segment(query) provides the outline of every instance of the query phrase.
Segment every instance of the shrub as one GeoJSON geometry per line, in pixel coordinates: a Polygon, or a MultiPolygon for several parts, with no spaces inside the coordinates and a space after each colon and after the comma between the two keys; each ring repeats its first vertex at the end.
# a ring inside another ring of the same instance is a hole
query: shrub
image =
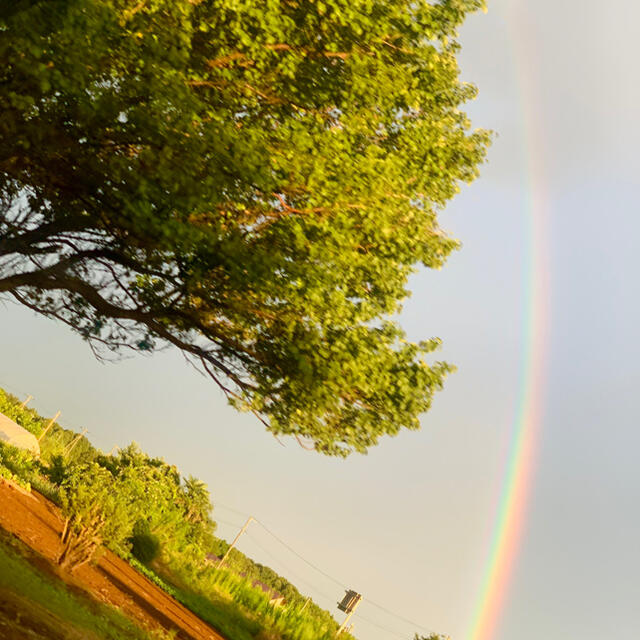
{"type": "Polygon", "coordinates": [[[131,552],[136,559],[145,564],[152,562],[158,555],[160,550],[160,542],[156,535],[150,534],[143,534],[135,535],[130,538],[131,548],[131,552]]]}
{"type": "Polygon", "coordinates": [[[60,485],[65,481],[69,474],[69,466],[62,455],[54,455],[51,459],[49,466],[44,468],[43,472],[53,484],[60,485]]]}
{"type": "Polygon", "coordinates": [[[150,531],[148,522],[144,520],[140,520],[135,523],[133,530],[133,534],[129,540],[131,547],[131,553],[137,560],[144,564],[148,564],[154,560],[158,555],[160,550],[160,542],[157,536],[153,535],[150,531]]]}

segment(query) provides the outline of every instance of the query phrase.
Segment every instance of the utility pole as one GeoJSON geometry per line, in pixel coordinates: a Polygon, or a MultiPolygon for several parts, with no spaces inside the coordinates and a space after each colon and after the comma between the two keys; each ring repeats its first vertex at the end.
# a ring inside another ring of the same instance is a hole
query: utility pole
{"type": "Polygon", "coordinates": [[[50,421],[47,426],[38,438],[38,442],[40,442],[62,413],[59,410],[55,415],[50,421]]]}
{"type": "Polygon", "coordinates": [[[336,633],[336,637],[340,635],[345,629],[349,621],[356,609],[362,601],[362,596],[354,591],[348,590],[342,602],[338,604],[338,608],[346,612],[347,616],[342,624],[336,633]]]}
{"type": "Polygon", "coordinates": [[[359,599],[354,605],[352,609],[345,619],[344,621],[338,630],[336,634],[336,636],[338,636],[343,632],[351,617],[362,600],[362,598],[359,599]]]}
{"type": "Polygon", "coordinates": [[[235,546],[240,537],[244,533],[251,521],[255,520],[251,515],[249,517],[244,525],[236,536],[232,543],[227,550],[223,557],[220,561],[217,566],[218,569],[222,567],[228,556],[230,552],[235,546]]]}
{"type": "Polygon", "coordinates": [[[32,395],[28,395],[26,399],[21,403],[20,408],[20,409],[24,409],[28,403],[29,401],[33,399],[33,397],[32,395]]]}
{"type": "Polygon", "coordinates": [[[88,431],[89,430],[85,428],[68,446],[63,452],[63,455],[66,457],[72,450],[79,441],[88,431]]]}

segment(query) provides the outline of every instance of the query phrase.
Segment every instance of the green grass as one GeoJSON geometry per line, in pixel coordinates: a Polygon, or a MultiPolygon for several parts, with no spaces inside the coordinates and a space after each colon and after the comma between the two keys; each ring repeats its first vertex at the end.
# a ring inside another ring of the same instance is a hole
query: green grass
{"type": "Polygon", "coordinates": [[[234,602],[220,599],[213,600],[212,596],[207,597],[177,588],[177,599],[188,608],[229,640],[253,640],[262,632],[262,625],[247,617],[245,613],[241,612],[234,602]]]}
{"type": "MultiPolygon", "coordinates": [[[[170,572],[167,566],[163,576],[134,560],[132,565],[215,629],[229,640],[333,640],[338,626],[332,619],[327,622],[301,612],[298,607],[274,608],[261,590],[252,587],[247,580],[227,570],[217,570],[206,568],[180,576],[170,572]]],[[[342,637],[346,640],[355,640],[346,632],[342,637]]]]}
{"type": "Polygon", "coordinates": [[[27,490],[34,488],[53,502],[58,503],[58,489],[43,473],[44,466],[29,452],[0,441],[0,476],[12,481],[27,490]]]}
{"type": "Polygon", "coordinates": [[[120,640],[124,638],[135,640],[150,640],[161,636],[143,631],[114,608],[95,602],[84,596],[69,589],[64,582],[34,565],[34,555],[24,545],[8,534],[0,531],[0,589],[4,589],[29,602],[35,603],[57,618],[62,626],[77,631],[90,632],[91,636],[103,640],[120,640]]]}
{"type": "Polygon", "coordinates": [[[219,596],[213,592],[209,592],[206,597],[185,588],[169,583],[153,570],[134,559],[129,559],[130,564],[166,592],[177,600],[229,640],[254,640],[264,630],[261,624],[247,616],[246,612],[240,610],[237,604],[231,600],[219,596]]]}

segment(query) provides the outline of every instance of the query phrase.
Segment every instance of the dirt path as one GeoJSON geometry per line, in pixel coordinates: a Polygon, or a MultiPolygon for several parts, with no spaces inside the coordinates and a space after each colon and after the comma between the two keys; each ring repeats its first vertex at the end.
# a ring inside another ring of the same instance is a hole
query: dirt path
{"type": "Polygon", "coordinates": [[[177,638],[184,640],[223,640],[225,639],[191,612],[120,558],[106,550],[95,566],[83,565],[72,576],[60,573],[54,562],[61,550],[60,536],[62,532],[64,521],[57,507],[35,491],[28,494],[0,479],[0,527],[13,534],[49,561],[50,568],[66,582],[89,592],[97,599],[120,608],[123,613],[147,628],[162,628],[177,631],[177,638]]]}

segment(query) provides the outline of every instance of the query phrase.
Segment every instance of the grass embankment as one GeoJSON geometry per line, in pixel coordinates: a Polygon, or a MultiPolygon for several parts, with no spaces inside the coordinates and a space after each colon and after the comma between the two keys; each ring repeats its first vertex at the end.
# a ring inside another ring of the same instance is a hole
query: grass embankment
{"type": "Polygon", "coordinates": [[[63,581],[37,566],[37,559],[27,547],[8,534],[0,531],[0,591],[6,595],[0,599],[0,637],[9,639],[16,638],[60,639],[64,638],[106,640],[150,640],[171,636],[145,632],[113,608],[96,602],[75,591],[70,590],[63,581]]]}
{"type": "MultiPolygon", "coordinates": [[[[219,570],[208,568],[179,577],[165,567],[157,572],[132,559],[132,565],[206,622],[216,629],[229,640],[254,640],[258,639],[289,640],[333,640],[338,626],[328,615],[325,621],[304,613],[304,605],[279,607],[271,604],[268,597],[259,589],[253,588],[248,580],[226,569],[219,570]],[[190,587],[183,586],[188,578],[190,587]]],[[[354,640],[350,634],[346,633],[342,636],[345,640],[354,640]]]]}
{"type": "Polygon", "coordinates": [[[228,640],[255,640],[262,630],[262,625],[252,619],[231,600],[213,592],[205,596],[169,581],[168,571],[165,567],[162,576],[157,572],[134,559],[130,559],[131,563],[134,567],[162,589],[169,594],[218,631],[228,640]]]}

